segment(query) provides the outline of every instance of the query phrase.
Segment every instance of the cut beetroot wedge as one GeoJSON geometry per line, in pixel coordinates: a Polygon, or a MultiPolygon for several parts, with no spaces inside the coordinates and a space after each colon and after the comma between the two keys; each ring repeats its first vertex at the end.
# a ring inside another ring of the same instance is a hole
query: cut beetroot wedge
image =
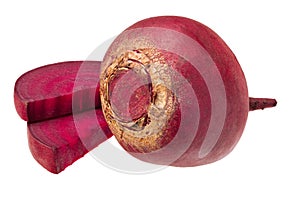
{"type": "Polygon", "coordinates": [[[56,174],[61,172],[67,167],[83,156],[88,152],[112,136],[112,135],[108,127],[101,110],[97,109],[58,118],[34,123],[28,123],[28,140],[31,153],[38,163],[39,163],[46,169],[51,172],[56,174]]]}
{"type": "Polygon", "coordinates": [[[75,111],[78,112],[100,107],[99,92],[99,74],[101,61],[71,61],[69,62],[64,62],[52,64],[37,68],[27,72],[18,78],[15,84],[14,93],[14,101],[17,112],[23,120],[30,122],[42,121],[48,119],[54,118],[70,114],[75,111]],[[79,72],[81,76],[77,76],[79,72]]]}
{"type": "Polygon", "coordinates": [[[44,168],[53,173],[59,173],[94,148],[112,136],[100,109],[99,90],[99,74],[101,62],[95,61],[72,61],[57,63],[40,67],[25,73],[16,81],[14,91],[14,100],[16,109],[21,118],[28,121],[27,127],[28,141],[30,150],[33,156],[44,168]]]}

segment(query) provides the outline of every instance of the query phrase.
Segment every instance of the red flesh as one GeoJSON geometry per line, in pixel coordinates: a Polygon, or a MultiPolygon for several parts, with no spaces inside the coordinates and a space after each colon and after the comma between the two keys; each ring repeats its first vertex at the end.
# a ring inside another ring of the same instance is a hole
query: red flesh
{"type": "Polygon", "coordinates": [[[30,150],[33,156],[44,168],[53,173],[59,173],[74,162],[83,156],[88,152],[112,136],[110,131],[107,126],[101,110],[97,109],[98,110],[85,111],[85,112],[40,122],[32,123],[28,123],[28,138],[30,150]],[[97,116],[98,123],[95,123],[94,117],[97,116]]]}
{"type": "Polygon", "coordinates": [[[99,71],[101,62],[95,61],[72,61],[70,62],[65,62],[48,65],[34,69],[20,76],[15,85],[14,92],[14,99],[16,110],[22,119],[29,122],[42,121],[48,119],[54,118],[72,113],[72,110],[78,112],[94,108],[100,108],[98,78],[99,80],[99,71]],[[79,79],[76,73],[81,69],[79,79]],[[77,81],[76,88],[74,88],[75,79],[77,81]],[[81,68],[82,65],[85,66],[81,68]]]}
{"type": "Polygon", "coordinates": [[[108,128],[102,113],[100,109],[95,109],[100,107],[99,92],[99,69],[101,62],[95,61],[73,61],[53,64],[37,68],[24,74],[16,81],[14,97],[16,110],[22,119],[28,121],[28,137],[29,147],[33,156],[44,168],[53,173],[59,173],[74,162],[83,156],[89,151],[112,136],[108,128]],[[87,111],[89,109],[94,110],[87,111]]]}

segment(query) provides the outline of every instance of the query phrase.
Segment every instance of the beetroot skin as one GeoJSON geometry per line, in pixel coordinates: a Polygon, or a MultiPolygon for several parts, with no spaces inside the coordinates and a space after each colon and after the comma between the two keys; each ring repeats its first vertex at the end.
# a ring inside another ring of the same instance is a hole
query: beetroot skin
{"type": "Polygon", "coordinates": [[[110,129],[124,149],[139,159],[149,162],[159,164],[185,167],[202,165],[214,162],[224,157],[234,148],[241,136],[245,126],[249,110],[261,109],[277,105],[275,99],[261,99],[249,98],[246,81],[242,70],[234,54],[220,37],[208,27],[196,21],[187,18],[172,16],[164,16],[146,19],[136,23],[128,28],[117,37],[108,50],[102,62],[100,80],[100,91],[101,103],[105,117],[110,129]]]}
{"type": "Polygon", "coordinates": [[[37,68],[26,73],[19,77],[15,84],[14,95],[14,100],[16,109],[21,118],[29,122],[41,121],[61,116],[70,114],[74,111],[80,112],[86,110],[100,107],[99,92],[99,85],[96,84],[99,78],[100,62],[96,61],[72,61],[68,62],[57,63],[37,68]],[[81,79],[76,78],[78,71],[83,64],[85,66],[81,68],[81,79]],[[74,84],[75,78],[77,82],[75,89],[74,84]]]}

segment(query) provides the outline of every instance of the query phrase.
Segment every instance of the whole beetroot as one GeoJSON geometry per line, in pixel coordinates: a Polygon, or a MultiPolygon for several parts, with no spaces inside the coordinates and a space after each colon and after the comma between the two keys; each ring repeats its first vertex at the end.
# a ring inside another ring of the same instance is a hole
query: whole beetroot
{"type": "Polygon", "coordinates": [[[100,95],[103,112],[110,129],[124,149],[139,159],[152,163],[185,167],[207,164],[218,160],[229,154],[239,140],[241,136],[245,126],[249,110],[261,109],[277,105],[275,99],[261,99],[249,98],[246,81],[242,70],[235,56],[222,39],[214,32],[206,26],[196,21],[187,18],[172,16],[163,16],[143,20],[129,27],[117,37],[107,52],[102,63],[100,79],[100,95]]]}

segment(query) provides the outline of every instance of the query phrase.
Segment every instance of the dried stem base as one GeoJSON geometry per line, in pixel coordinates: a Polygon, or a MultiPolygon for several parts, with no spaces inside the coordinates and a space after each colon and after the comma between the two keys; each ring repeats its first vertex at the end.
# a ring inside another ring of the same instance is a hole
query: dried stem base
{"type": "Polygon", "coordinates": [[[277,101],[275,99],[263,98],[254,98],[250,97],[249,100],[249,111],[257,110],[261,109],[262,110],[266,108],[276,107],[275,106],[277,105],[277,101]]]}

